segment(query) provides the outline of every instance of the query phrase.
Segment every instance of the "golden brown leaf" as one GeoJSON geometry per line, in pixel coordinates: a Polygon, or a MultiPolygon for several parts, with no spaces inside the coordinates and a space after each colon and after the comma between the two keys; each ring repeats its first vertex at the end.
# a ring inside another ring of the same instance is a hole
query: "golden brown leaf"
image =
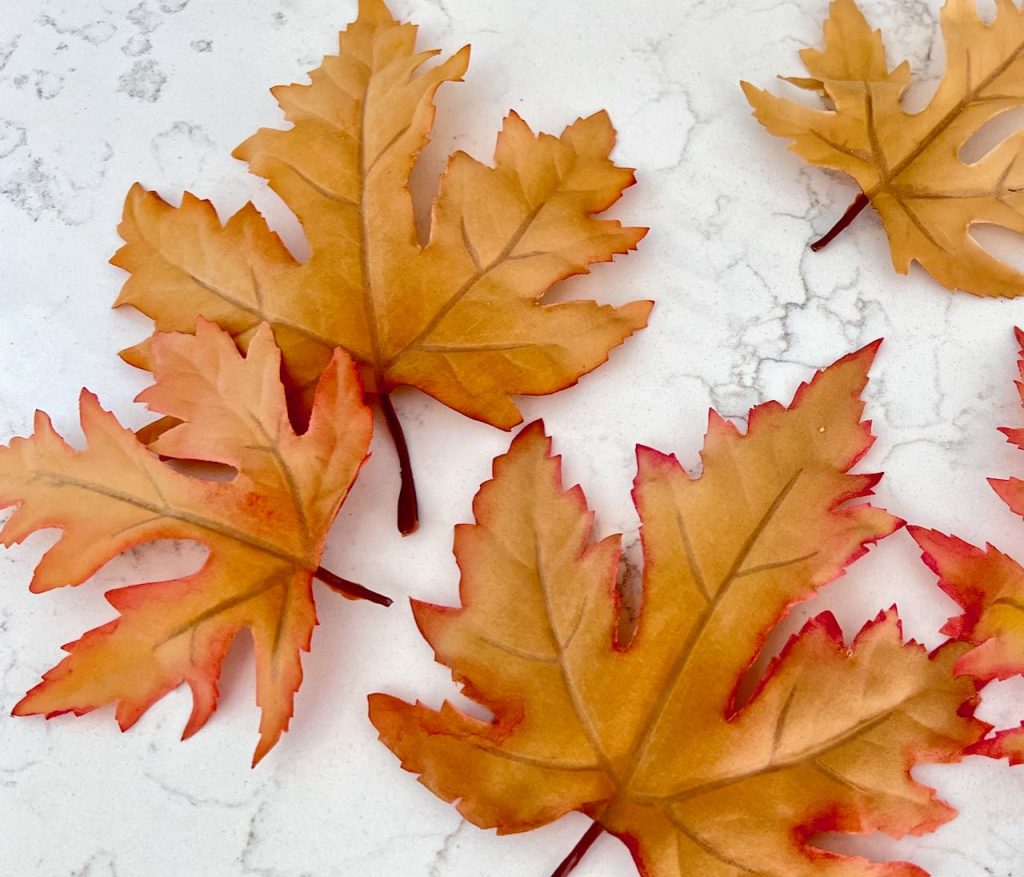
{"type": "Polygon", "coordinates": [[[82,713],[116,702],[118,723],[126,730],[157,700],[183,682],[191,687],[194,706],[184,736],[199,730],[216,707],[220,665],[236,633],[248,628],[254,639],[261,735],[254,760],[258,762],[287,728],[301,677],[300,652],[308,649],[316,619],[311,583],[330,527],[366,455],[372,427],[353,362],[340,350],[325,368],[317,388],[308,430],[296,436],[289,421],[280,374],[280,354],[266,325],[256,331],[243,358],[227,333],[201,320],[196,335],[155,335],[151,348],[156,383],[138,397],[156,411],[181,421],[148,450],[85,390],[81,399],[81,420],[88,447],[75,452],[57,435],[46,415],[37,412],[34,435],[0,448],[0,507],[17,506],[0,535],[8,546],[43,528],[60,528],[61,537],[38,564],[31,586],[37,592],[84,582],[109,560],[136,545],[163,539],[193,540],[210,549],[201,570],[184,578],[117,589],[106,595],[120,616],[65,647],[70,653],[15,708],[16,715],[82,713]],[[203,480],[177,471],[158,457],[207,461],[233,467],[238,473],[229,481],[203,480]]]}
{"type": "MultiPolygon", "coordinates": [[[[605,112],[576,121],[559,136],[535,135],[514,112],[506,118],[491,168],[458,151],[449,160],[434,207],[428,243],[418,243],[408,179],[435,119],[434,94],[443,81],[460,81],[469,61],[468,46],[437,66],[420,69],[437,51],[416,52],[416,27],[395,22],[382,0],[360,0],[359,18],[341,35],[339,55],[326,57],[309,83],[272,89],[292,128],[285,130],[262,129],[234,151],[275,190],[298,217],[313,253],[306,263],[294,258],[251,203],[221,225],[212,205],[187,194],[178,209],[137,185],[128,194],[120,232],[126,243],[112,261],[132,274],[116,304],[136,307],[154,319],[160,331],[192,331],[199,314],[227,328],[244,347],[256,326],[269,321],[284,355],[286,381],[291,392],[306,396],[337,346],[359,361],[366,391],[382,395],[401,385],[414,386],[470,417],[507,429],[522,421],[512,396],[549,394],[566,387],[607,360],[609,350],[646,324],[652,302],[640,301],[615,308],[588,301],[542,302],[553,284],[636,247],[646,230],[595,217],[614,204],[635,176],[608,159],[616,136],[605,112]]],[[[124,352],[132,364],[150,367],[147,345],[124,352]]]]}
{"type": "MultiPolygon", "coordinates": [[[[881,217],[890,241],[893,266],[905,275],[915,260],[945,287],[984,296],[1016,296],[1024,292],[1024,275],[988,253],[970,234],[973,224],[991,224],[1024,233],[1024,164],[1020,160],[1024,133],[1018,131],[971,164],[960,159],[960,150],[988,121],[1024,104],[1024,12],[1011,0],[997,0],[996,18],[988,25],[979,16],[976,0],[947,0],[940,13],[947,67],[934,97],[922,111],[910,114],[900,103],[912,77],[906,61],[890,71],[880,33],[873,32],[853,0],[833,0],[825,27],[825,49],[804,49],[800,55],[811,77],[791,80],[803,87],[820,91],[830,108],[818,110],[741,83],[757,118],[771,134],[792,140],[791,149],[810,163],[852,175],[881,217]]],[[[858,201],[835,228],[840,231],[866,201],[858,201]]]]}
{"type": "Polygon", "coordinates": [[[768,402],[752,411],[746,435],[713,414],[703,455],[703,475],[691,480],[673,457],[640,447],[634,495],[641,520],[645,566],[642,611],[631,642],[619,642],[616,584],[620,537],[591,542],[592,519],[580,488],[562,489],[560,464],[538,424],[523,430],[474,500],[475,524],[457,528],[454,548],[461,568],[461,609],[414,603],[418,627],[467,695],[493,712],[493,721],[476,720],[446,702],[439,711],[379,694],[370,697],[370,715],[383,740],[424,784],[475,824],[505,833],[529,830],[577,809],[627,843],[641,873],[649,877],[781,875],[921,875],[908,864],[872,865],[861,859],[829,855],[813,846],[811,835],[820,832],[925,832],[953,814],[908,772],[913,764],[953,760],[984,731],[970,716],[974,686],[949,672],[964,647],[955,645],[930,656],[920,646],[904,642],[894,611],[866,626],[848,648],[829,614],[813,619],[770,666],[748,703],[738,702],[737,689],[770,631],[794,604],[807,599],[901,521],[870,505],[847,503],[869,494],[876,476],[848,473],[872,442],[859,397],[874,350],[870,347],[835,364],[799,390],[791,408],[768,402]]]}

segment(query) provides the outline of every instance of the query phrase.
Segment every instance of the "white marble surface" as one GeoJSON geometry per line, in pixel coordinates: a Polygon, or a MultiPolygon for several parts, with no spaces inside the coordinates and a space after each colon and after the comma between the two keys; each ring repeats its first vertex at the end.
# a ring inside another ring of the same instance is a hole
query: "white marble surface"
{"type": "MultiPolygon", "coordinates": [[[[543,417],[597,513],[599,533],[624,531],[634,559],[637,521],[629,500],[635,442],[650,444],[695,464],[709,404],[735,417],[760,400],[788,397],[809,371],[878,336],[886,337],[867,395],[879,440],[864,465],[885,471],[879,501],[901,516],[1024,556],[1024,528],[987,487],[985,476],[1024,473],[1024,456],[1009,447],[995,427],[1024,424],[1015,391],[1014,324],[1024,324],[1024,302],[992,302],[947,293],[918,270],[905,279],[893,273],[880,223],[868,212],[826,252],[812,256],[804,244],[831,224],[855,193],[850,182],[804,166],[751,120],[736,81],[799,72],[796,50],[818,42],[825,0],[651,0],[394,0],[395,12],[422,25],[423,43],[451,50],[471,41],[474,55],[467,83],[443,90],[435,139],[416,177],[425,202],[445,153],[458,146],[486,158],[502,115],[513,107],[537,128],[553,130],[605,106],[621,132],[617,159],[640,170],[617,215],[653,229],[638,253],[569,283],[567,290],[613,302],[648,296],[659,301],[650,327],[570,392],[522,402],[527,419],[543,417]]],[[[320,618],[292,730],[256,771],[247,766],[256,730],[248,643],[237,644],[227,662],[222,706],[206,728],[187,744],[177,741],[189,707],[184,690],[169,695],[123,736],[107,709],[80,719],[12,719],[9,708],[59,656],[58,646],[111,616],[103,588],[197,566],[200,554],[187,545],[146,549],[116,562],[87,586],[33,597],[25,586],[48,534],[0,555],[0,873],[7,875],[218,875],[423,875],[547,875],[587,824],[577,815],[530,834],[501,838],[463,823],[454,809],[428,794],[377,742],[365,714],[365,693],[380,689],[437,704],[453,687],[414,629],[404,597],[453,602],[458,578],[450,550],[452,524],[468,519],[471,495],[509,439],[409,391],[397,400],[411,434],[425,524],[406,540],[394,532],[395,461],[383,432],[332,536],[326,565],[399,598],[390,612],[320,593],[320,618]]],[[[75,402],[80,385],[89,386],[130,425],[147,420],[131,399],[146,380],[114,356],[148,330],[145,319],[107,309],[123,278],[109,264],[123,195],[135,179],[175,200],[183,187],[215,201],[225,216],[252,196],[294,245],[300,236],[284,208],[228,153],[257,127],[281,122],[267,87],[296,79],[335,46],[335,32],[354,15],[355,0],[6,0],[0,22],[0,440],[29,431],[33,408],[49,410],[60,430],[76,436],[75,402]]],[[[838,840],[839,847],[910,858],[938,877],[1024,876],[1024,770],[972,757],[961,765],[917,771],[963,812],[954,822],[926,838],[838,840]]],[[[796,616],[834,607],[849,634],[881,608],[898,602],[909,632],[932,646],[953,604],[938,592],[905,533],[890,538],[796,616]]],[[[905,55],[933,81],[942,64],[934,0],[867,0],[869,15],[887,31],[893,58],[905,55]]],[[[1024,718],[1024,684],[1010,681],[987,692],[982,716],[1006,726],[1024,718]]],[[[605,836],[578,869],[580,877],[633,874],[625,848],[605,836]]]]}

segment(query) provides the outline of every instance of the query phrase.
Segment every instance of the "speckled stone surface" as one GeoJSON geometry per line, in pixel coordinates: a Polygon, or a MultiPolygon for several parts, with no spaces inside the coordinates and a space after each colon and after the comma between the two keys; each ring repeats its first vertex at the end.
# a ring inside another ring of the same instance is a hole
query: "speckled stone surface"
{"type": "MultiPolygon", "coordinates": [[[[798,73],[797,49],[819,42],[825,0],[656,0],[643,4],[597,0],[394,0],[395,13],[422,24],[423,46],[474,46],[467,82],[443,89],[434,139],[414,177],[424,214],[445,154],[458,147],[487,159],[503,114],[513,107],[535,128],[556,132],[576,117],[607,107],[621,134],[616,159],[637,168],[639,181],[614,214],[653,229],[637,253],[565,284],[565,291],[614,303],[649,296],[658,301],[650,326],[571,391],[521,403],[527,420],[543,417],[564,457],[568,481],[583,483],[602,534],[624,531],[630,560],[638,563],[637,520],[629,498],[636,442],[675,452],[694,468],[709,406],[738,419],[760,400],[789,397],[812,370],[881,335],[886,339],[866,395],[879,439],[862,468],[885,471],[878,501],[900,516],[1024,556],[1024,527],[990,491],[985,477],[1024,473],[1024,459],[995,429],[1024,423],[1016,394],[1013,325],[1024,323],[1024,301],[985,301],[944,291],[920,271],[894,275],[881,226],[869,211],[823,254],[811,254],[805,244],[832,224],[856,192],[849,181],[803,165],[751,120],[737,80],[769,85],[777,73],[798,73]]],[[[424,526],[405,540],[395,530],[396,464],[384,430],[332,534],[325,565],[398,598],[390,612],[319,593],[319,619],[292,730],[256,771],[248,767],[256,731],[248,641],[237,644],[226,662],[222,706],[206,728],[186,744],[178,741],[189,708],[187,692],[176,690],[122,736],[107,709],[79,719],[12,719],[11,706],[59,657],[59,645],[111,617],[104,588],[193,570],[203,555],[194,545],[159,545],[120,558],[84,587],[34,596],[26,591],[31,569],[52,533],[0,553],[0,873],[13,877],[394,875],[422,877],[548,875],[587,824],[578,814],[532,833],[502,838],[474,828],[400,769],[366,720],[365,694],[381,689],[436,705],[455,690],[412,624],[407,596],[453,603],[458,575],[451,553],[452,526],[469,519],[471,497],[509,438],[409,391],[396,397],[412,441],[424,526]]],[[[149,331],[145,318],[109,309],[124,276],[110,265],[123,195],[136,179],[176,202],[183,188],[212,199],[225,217],[252,197],[298,253],[303,247],[296,220],[229,152],[259,126],[282,124],[268,87],[303,78],[355,13],[355,0],[8,0],[0,20],[0,441],[29,431],[36,406],[51,413],[59,430],[76,437],[76,395],[87,385],[130,426],[148,420],[132,399],[147,380],[115,356],[149,331]]],[[[1024,770],[972,757],[960,765],[918,770],[963,815],[923,838],[828,839],[833,848],[909,858],[939,877],[1024,876],[1024,770]]],[[[880,609],[897,602],[909,634],[933,646],[953,604],[939,593],[905,532],[880,545],[786,623],[791,628],[827,606],[850,634],[880,609]]],[[[935,0],[867,0],[865,9],[888,36],[892,59],[908,57],[924,82],[912,99],[922,100],[943,67],[935,0]]],[[[987,691],[982,716],[1005,727],[1024,719],[1024,685],[1017,679],[987,691]]],[[[581,877],[633,874],[626,848],[604,836],[576,872],[581,877]]],[[[987,235],[984,242],[1022,263],[1012,238],[987,235]]]]}

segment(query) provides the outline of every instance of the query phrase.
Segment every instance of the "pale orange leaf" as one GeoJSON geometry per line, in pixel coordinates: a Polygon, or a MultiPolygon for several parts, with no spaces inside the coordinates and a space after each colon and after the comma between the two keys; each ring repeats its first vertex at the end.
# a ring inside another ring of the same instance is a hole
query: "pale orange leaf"
{"type": "Polygon", "coordinates": [[[216,706],[221,662],[236,634],[247,628],[254,639],[258,704],[262,711],[256,762],[271,748],[288,725],[301,676],[300,653],[308,649],[316,617],[311,586],[328,531],[366,455],[372,426],[353,362],[341,350],[328,362],[318,384],[307,431],[297,436],[289,420],[280,372],[281,357],[268,326],[256,330],[244,358],[227,333],[201,320],[196,335],[157,334],[151,346],[156,383],[138,397],[152,409],[180,421],[148,448],[100,407],[95,395],[82,391],[81,419],[87,447],[76,452],[55,432],[46,414],[37,413],[34,435],[0,447],[0,507],[17,507],[0,532],[3,544],[10,545],[41,529],[58,528],[61,536],[39,562],[31,587],[36,592],[84,582],[108,561],[132,547],[161,539],[192,540],[210,550],[200,571],[180,579],[120,588],[107,595],[120,616],[64,648],[70,653],[15,708],[16,715],[84,713],[113,702],[121,728],[126,730],[157,700],[183,682],[191,687],[194,704],[185,737],[202,727],[216,706]],[[219,463],[237,470],[229,481],[205,480],[179,471],[158,456],[219,463]]]}

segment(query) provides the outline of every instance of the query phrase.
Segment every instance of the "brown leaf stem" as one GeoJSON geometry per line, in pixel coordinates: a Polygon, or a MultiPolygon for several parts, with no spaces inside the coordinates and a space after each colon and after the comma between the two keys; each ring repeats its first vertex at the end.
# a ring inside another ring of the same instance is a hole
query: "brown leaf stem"
{"type": "Polygon", "coordinates": [[[415,484],[408,447],[400,421],[388,393],[382,393],[377,396],[398,456],[401,476],[401,485],[397,510],[398,529],[404,536],[413,533],[418,527],[418,505],[415,484]]]}
{"type": "Polygon", "coordinates": [[[385,595],[381,594],[362,585],[343,578],[321,566],[315,571],[314,576],[335,591],[351,599],[364,599],[379,605],[387,607],[393,604],[393,600],[385,595]]]}
{"type": "Polygon", "coordinates": [[[551,875],[551,877],[567,877],[576,867],[596,840],[605,831],[599,822],[593,822],[571,851],[551,875]]]}
{"type": "Polygon", "coordinates": [[[851,224],[854,220],[870,203],[867,196],[861,191],[840,218],[824,236],[810,244],[810,250],[817,252],[824,248],[836,237],[851,224]]]}

